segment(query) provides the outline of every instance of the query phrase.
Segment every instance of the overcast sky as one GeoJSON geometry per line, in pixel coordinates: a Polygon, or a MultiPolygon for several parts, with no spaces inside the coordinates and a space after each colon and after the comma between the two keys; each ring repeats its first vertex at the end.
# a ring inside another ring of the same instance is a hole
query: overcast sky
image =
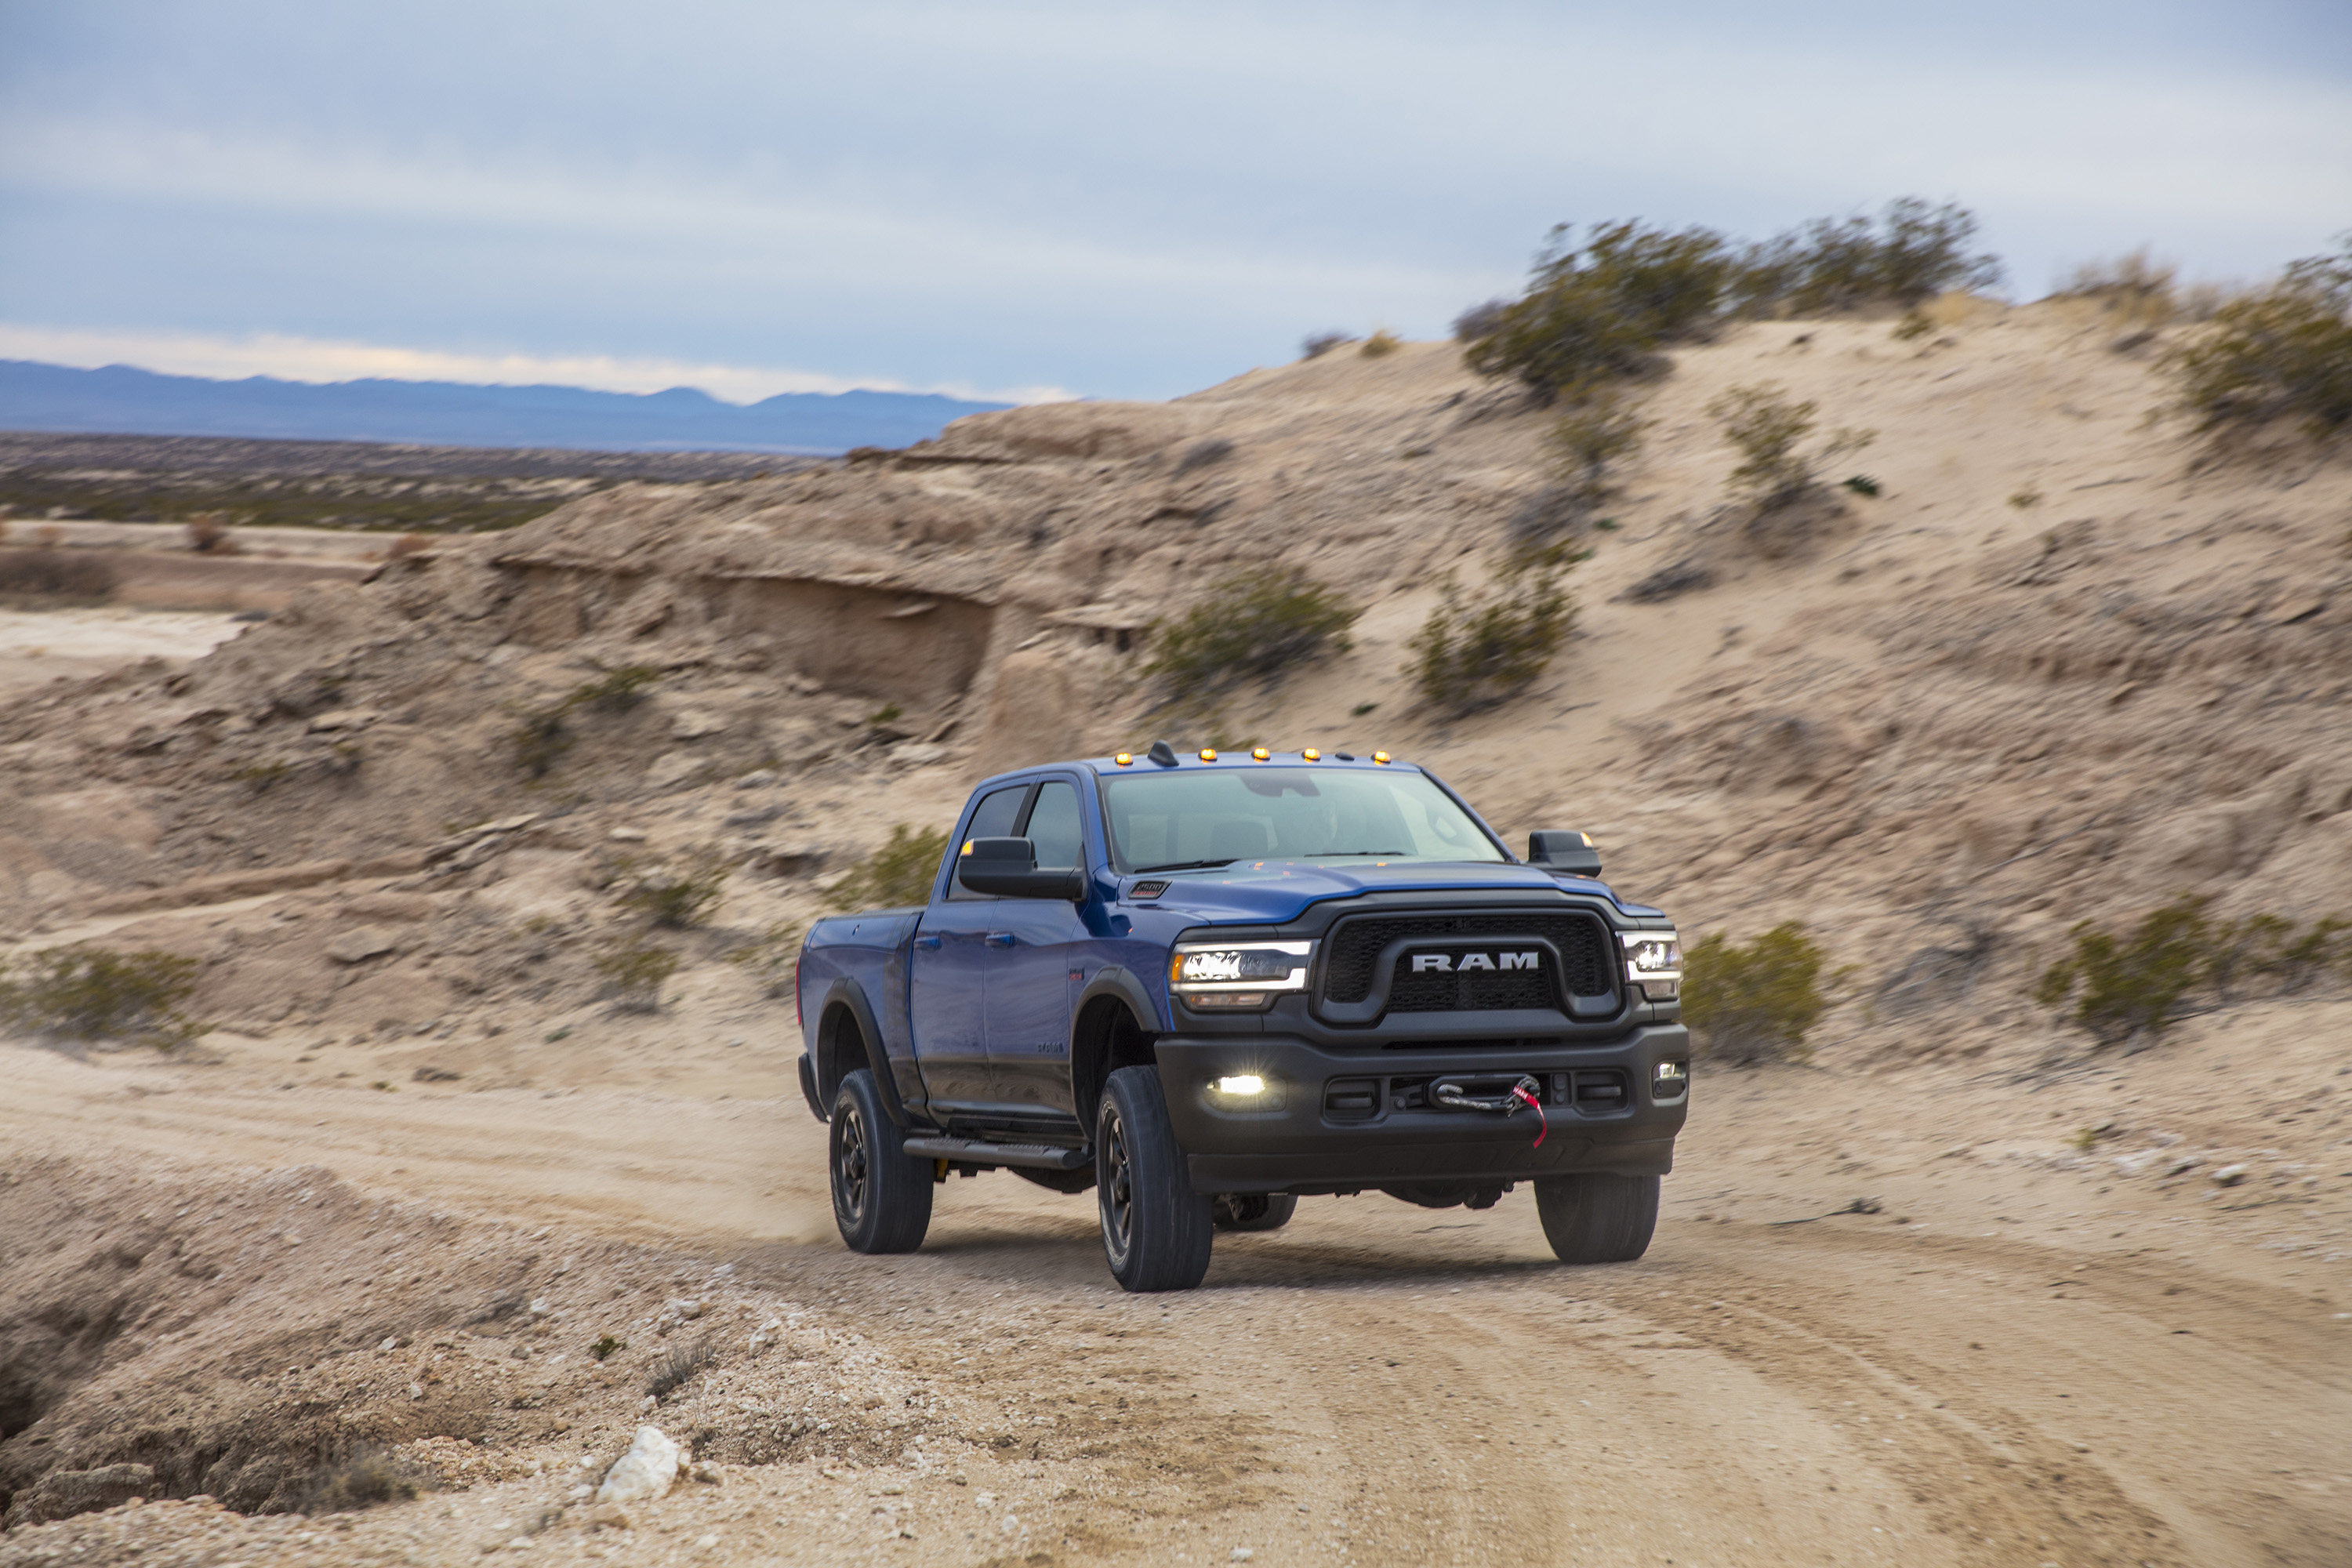
{"type": "Polygon", "coordinates": [[[1936,8],[1895,0],[1221,5],[793,3],[717,0],[0,0],[0,356],[321,380],[362,374],[569,383],[642,391],[687,383],[731,398],[860,385],[1004,395],[1168,396],[1294,356],[1301,335],[1324,327],[1437,336],[1465,304],[1515,289],[1549,225],[1625,216],[1755,235],[1912,193],[1972,206],[2018,297],[2040,295],[2066,266],[2147,244],[2196,277],[2257,279],[2352,226],[2352,5],[2344,0],[2007,0],[1936,8]]]}

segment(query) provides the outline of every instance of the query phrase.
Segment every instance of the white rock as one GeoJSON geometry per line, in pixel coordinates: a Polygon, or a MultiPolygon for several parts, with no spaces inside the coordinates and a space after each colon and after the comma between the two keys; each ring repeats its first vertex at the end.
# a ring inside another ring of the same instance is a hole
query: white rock
{"type": "Polygon", "coordinates": [[[2249,1167],[2242,1163],[2224,1166],[2210,1173],[2208,1180],[2217,1186],[2227,1187],[2237,1185],[2244,1180],[2249,1172],[2249,1167]]]}
{"type": "Polygon", "coordinates": [[[2194,1169],[2203,1163],[2202,1157],[2196,1155],[2187,1155],[2175,1160],[2168,1166],[2165,1173],[2168,1176],[2177,1176],[2194,1169]]]}
{"type": "Polygon", "coordinates": [[[596,1503],[625,1503],[660,1499],[675,1484],[687,1462],[681,1446],[653,1426],[640,1426],[630,1447],[609,1469],[594,1495],[596,1503]]]}
{"type": "Polygon", "coordinates": [[[667,790],[686,782],[702,773],[709,765],[703,758],[688,752],[670,752],[656,759],[645,774],[647,786],[658,790],[667,790]]]}
{"type": "Polygon", "coordinates": [[[2135,1176],[2143,1173],[2160,1157],[2161,1151],[2151,1150],[2114,1157],[2112,1163],[2116,1172],[2126,1176],[2135,1176]]]}
{"type": "Polygon", "coordinates": [[[321,713],[313,717],[308,723],[309,731],[314,733],[360,731],[373,723],[380,715],[373,710],[346,710],[321,713]]]}
{"type": "Polygon", "coordinates": [[[924,766],[941,761],[949,754],[949,748],[941,744],[919,742],[908,742],[893,747],[889,754],[894,764],[908,767],[924,766]]]}
{"type": "Polygon", "coordinates": [[[620,826],[611,829],[607,836],[612,841],[628,843],[641,843],[646,840],[647,835],[644,830],[633,827],[620,826]]]}

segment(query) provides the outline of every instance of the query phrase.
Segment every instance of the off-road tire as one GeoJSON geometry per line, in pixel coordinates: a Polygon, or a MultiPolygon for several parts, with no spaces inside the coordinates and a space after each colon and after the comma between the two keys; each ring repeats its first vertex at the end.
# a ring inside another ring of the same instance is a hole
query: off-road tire
{"type": "Polygon", "coordinates": [[[1107,1261],[1115,1279],[1129,1292],[1151,1292],[1195,1288],[1208,1270],[1214,1232],[1211,1198],[1192,1189],[1186,1158],[1173,1133],[1157,1067],[1135,1065],[1110,1073],[1098,1103],[1096,1137],[1098,1207],[1107,1261]]]}
{"type": "Polygon", "coordinates": [[[1654,1233],[1660,1194],[1659,1176],[1628,1176],[1607,1172],[1537,1178],[1534,1183],[1539,1219],[1549,1244],[1561,1262],[1579,1265],[1630,1261],[1643,1255],[1654,1233]]]}
{"type": "Polygon", "coordinates": [[[859,1068],[845,1074],[836,1093],[829,1131],[829,1173],[836,1225],[850,1249],[867,1254],[910,1253],[920,1246],[931,1217],[934,1187],[932,1162],[903,1152],[904,1132],[888,1117],[870,1069],[859,1068]]]}
{"type": "Polygon", "coordinates": [[[1287,1224],[1294,1216],[1298,1198],[1293,1194],[1219,1194],[1213,1199],[1213,1209],[1215,1229],[1237,1232],[1261,1232],[1276,1230],[1287,1224]]]}

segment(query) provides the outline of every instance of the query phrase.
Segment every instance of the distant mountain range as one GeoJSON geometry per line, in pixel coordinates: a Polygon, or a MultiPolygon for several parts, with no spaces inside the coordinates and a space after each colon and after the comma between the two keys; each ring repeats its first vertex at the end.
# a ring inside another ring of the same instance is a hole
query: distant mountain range
{"type": "Polygon", "coordinates": [[[0,359],[0,430],[415,443],[435,445],[650,451],[733,450],[820,456],[864,446],[897,447],[936,436],[948,421],[1005,405],[929,395],[871,391],[782,395],[748,405],[728,404],[690,387],[639,395],[554,385],[490,385],[372,379],[320,384],[257,377],[233,381],[162,374],[119,364],[90,370],[0,359]]]}

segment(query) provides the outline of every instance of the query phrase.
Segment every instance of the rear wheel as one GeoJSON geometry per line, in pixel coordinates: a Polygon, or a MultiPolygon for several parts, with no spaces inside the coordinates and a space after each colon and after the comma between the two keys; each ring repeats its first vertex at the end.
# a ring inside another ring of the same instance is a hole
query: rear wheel
{"type": "Polygon", "coordinates": [[[1123,1288],[1135,1293],[1192,1289],[1203,1279],[1210,1260],[1214,1230],[1211,1199],[1192,1190],[1185,1157],[1173,1134],[1157,1068],[1137,1065],[1110,1073],[1099,1101],[1097,1126],[1097,1168],[1099,1214],[1106,1255],[1111,1272],[1123,1288]]]}
{"type": "Polygon", "coordinates": [[[1276,1230],[1287,1224],[1294,1215],[1298,1199],[1292,1194],[1220,1194],[1213,1199],[1213,1211],[1216,1229],[1241,1232],[1257,1232],[1276,1230]]]}
{"type": "Polygon", "coordinates": [[[1629,1261],[1642,1257],[1654,1236],[1660,1194],[1659,1176],[1628,1176],[1607,1172],[1538,1178],[1534,1182],[1539,1220],[1557,1258],[1568,1264],[1591,1264],[1629,1261]]]}
{"type": "Polygon", "coordinates": [[[932,1163],[903,1152],[903,1131],[887,1117],[870,1070],[859,1068],[845,1075],[835,1096],[829,1141],[831,1186],[837,1227],[850,1249],[870,1254],[911,1252],[919,1247],[927,1231],[933,1203],[932,1163]]]}

